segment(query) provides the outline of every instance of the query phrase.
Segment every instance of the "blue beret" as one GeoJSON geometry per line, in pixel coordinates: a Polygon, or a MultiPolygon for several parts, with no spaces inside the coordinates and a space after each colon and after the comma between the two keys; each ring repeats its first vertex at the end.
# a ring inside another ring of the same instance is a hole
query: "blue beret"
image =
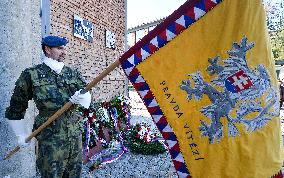
{"type": "Polygon", "coordinates": [[[69,41],[65,38],[57,36],[47,36],[43,38],[42,41],[42,45],[45,45],[50,47],[54,47],[65,46],[68,42],[69,41]]]}

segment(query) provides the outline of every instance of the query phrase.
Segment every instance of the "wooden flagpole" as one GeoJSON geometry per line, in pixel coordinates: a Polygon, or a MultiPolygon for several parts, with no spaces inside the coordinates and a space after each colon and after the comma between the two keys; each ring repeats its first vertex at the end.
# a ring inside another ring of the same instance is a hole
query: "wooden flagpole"
{"type": "MultiPolygon", "coordinates": [[[[69,101],[55,113],[50,117],[49,117],[47,121],[45,122],[27,137],[25,140],[26,144],[28,142],[45,128],[58,118],[73,105],[70,101],[69,101]]],[[[120,63],[119,60],[117,60],[113,63],[107,68],[97,77],[86,86],[85,90],[88,91],[104,78],[106,76],[117,67],[121,64],[120,63]]],[[[18,151],[20,150],[20,146],[18,145],[11,151],[10,151],[4,159],[5,160],[7,160],[8,159],[18,151]]]]}

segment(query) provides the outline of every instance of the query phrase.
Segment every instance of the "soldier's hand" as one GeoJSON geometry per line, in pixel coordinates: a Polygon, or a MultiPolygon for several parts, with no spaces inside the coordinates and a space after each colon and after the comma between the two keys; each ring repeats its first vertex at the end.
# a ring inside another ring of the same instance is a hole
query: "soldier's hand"
{"type": "Polygon", "coordinates": [[[85,93],[82,94],[80,91],[81,91],[81,88],[78,92],[77,90],[74,95],[70,97],[69,101],[70,99],[70,103],[71,102],[74,104],[79,104],[85,108],[89,108],[91,101],[91,95],[89,91],[85,93]]]}
{"type": "Polygon", "coordinates": [[[23,148],[24,147],[28,147],[31,142],[26,143],[25,140],[27,138],[29,133],[26,127],[25,128],[26,123],[25,125],[25,120],[21,119],[19,120],[8,120],[8,122],[15,134],[17,139],[18,145],[23,148]]]}
{"type": "Polygon", "coordinates": [[[18,145],[22,148],[28,147],[29,146],[31,142],[29,141],[30,142],[25,142],[25,139],[29,136],[25,135],[17,135],[18,143],[18,145]]]}

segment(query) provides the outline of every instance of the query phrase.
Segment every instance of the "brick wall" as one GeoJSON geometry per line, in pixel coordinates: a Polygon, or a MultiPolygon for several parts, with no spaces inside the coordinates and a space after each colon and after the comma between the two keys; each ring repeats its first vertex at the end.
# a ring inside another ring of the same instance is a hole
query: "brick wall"
{"type": "MultiPolygon", "coordinates": [[[[126,1],[122,0],[53,0],[51,3],[51,34],[59,35],[67,37],[69,41],[67,48],[68,56],[65,62],[74,67],[78,68],[86,79],[89,82],[101,73],[106,68],[123,54],[125,45],[125,40],[126,16],[125,5],[126,1]],[[73,36],[73,18],[74,14],[93,23],[94,27],[94,38],[93,42],[88,42],[82,39],[73,36]],[[116,39],[116,49],[105,48],[105,30],[109,30],[115,33],[116,39]]],[[[116,95],[126,93],[126,79],[124,74],[120,67],[113,71],[99,83],[94,87],[93,91],[95,100],[107,101],[116,95]]]]}

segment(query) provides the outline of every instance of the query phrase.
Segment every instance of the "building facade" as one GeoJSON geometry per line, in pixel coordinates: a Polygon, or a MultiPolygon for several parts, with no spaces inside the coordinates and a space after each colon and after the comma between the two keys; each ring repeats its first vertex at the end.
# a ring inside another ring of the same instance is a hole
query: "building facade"
{"type": "MultiPolygon", "coordinates": [[[[49,0],[42,0],[42,30],[43,36],[48,34],[64,36],[70,41],[67,47],[68,56],[65,62],[70,65],[78,69],[86,78],[88,83],[92,80],[111,64],[118,59],[125,52],[126,20],[126,0],[102,0],[98,1],[92,0],[59,0],[55,1],[49,0]]],[[[93,90],[95,100],[100,100],[107,101],[119,94],[124,94],[126,92],[126,78],[122,70],[118,67],[99,83],[93,90]]]]}
{"type": "MultiPolygon", "coordinates": [[[[0,76],[1,103],[0,118],[0,154],[2,159],[11,150],[15,147],[17,141],[11,128],[9,127],[5,117],[5,109],[9,104],[16,79],[25,68],[33,66],[41,62],[43,55],[41,48],[41,38],[47,35],[57,35],[66,37],[69,41],[67,48],[68,55],[65,62],[69,66],[76,68],[85,76],[87,83],[91,81],[124,53],[126,41],[126,0],[120,0],[43,0],[39,1],[31,0],[19,1],[1,0],[0,5],[1,22],[0,31],[0,76]]],[[[35,167],[34,144],[32,146],[15,154],[11,159],[7,160],[0,159],[0,177],[4,177],[9,175],[12,177],[35,177],[35,167]]],[[[114,96],[127,93],[126,87],[127,80],[121,68],[119,66],[93,88],[93,97],[95,101],[108,101],[114,96]]],[[[32,101],[25,116],[27,128],[30,132],[33,124],[33,120],[37,113],[37,111],[32,101]]]]}
{"type": "Polygon", "coordinates": [[[162,18],[151,22],[142,24],[135,27],[131,28],[127,30],[127,47],[129,48],[131,47],[140,40],[152,30],[166,18],[162,18]]]}

